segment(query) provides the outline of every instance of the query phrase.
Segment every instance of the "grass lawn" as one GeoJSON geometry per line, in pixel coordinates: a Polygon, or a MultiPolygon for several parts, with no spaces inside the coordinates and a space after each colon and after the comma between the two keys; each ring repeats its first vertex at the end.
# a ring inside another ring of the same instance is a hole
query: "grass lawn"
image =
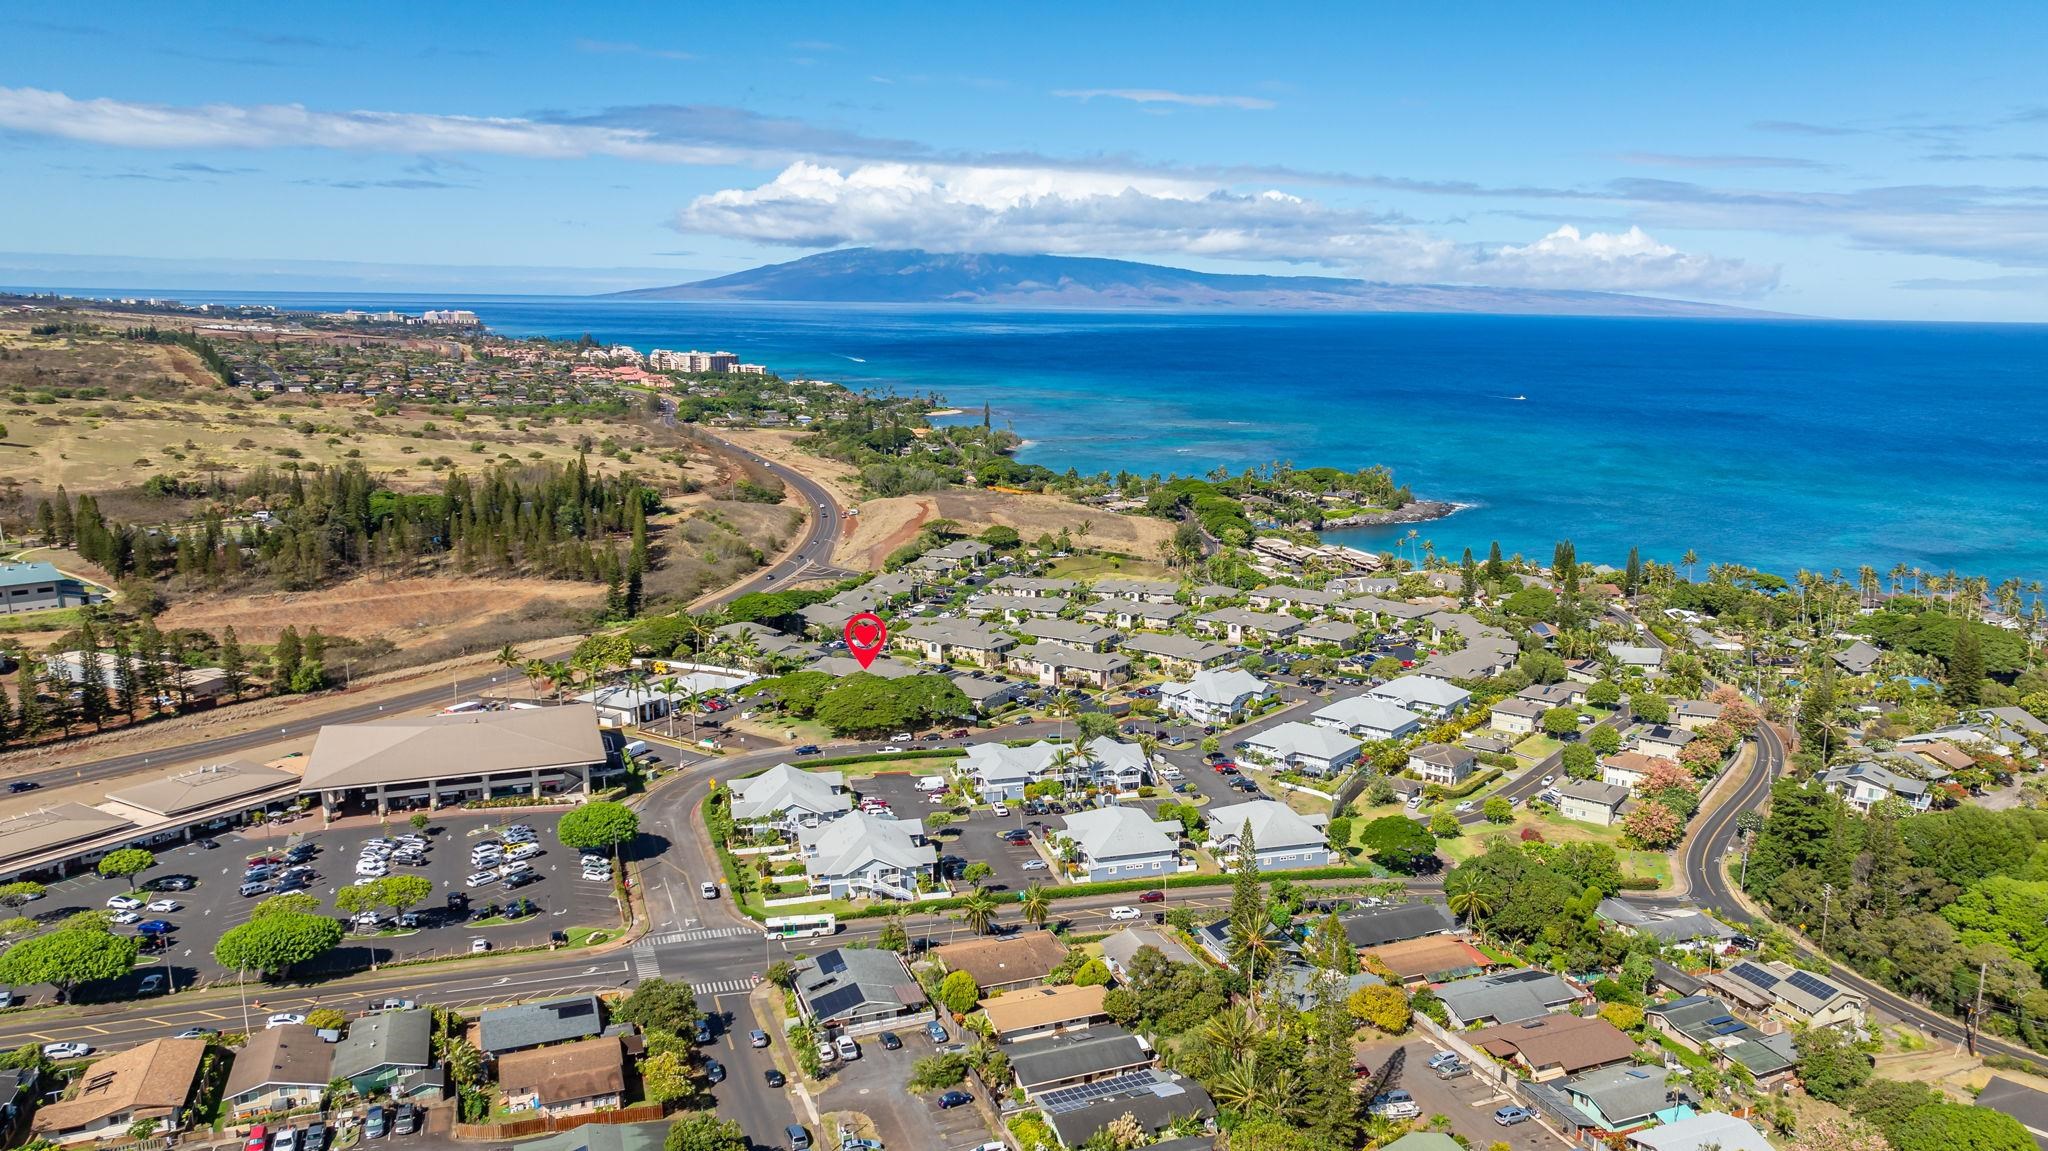
{"type": "Polygon", "coordinates": [[[1159,563],[1113,553],[1080,553],[1053,562],[1046,574],[1050,578],[1124,578],[1167,579],[1174,578],[1166,567],[1159,563]]]}
{"type": "Polygon", "coordinates": [[[75,627],[82,619],[78,608],[56,608],[45,610],[0,616],[0,634],[5,634],[51,630],[65,630],[75,627]]]}
{"type": "Polygon", "coordinates": [[[1558,751],[1564,746],[1562,742],[1547,735],[1538,733],[1526,737],[1514,746],[1513,753],[1528,763],[1537,762],[1558,751]]]}
{"type": "Polygon", "coordinates": [[[1553,814],[1535,815],[1517,808],[1517,817],[1511,824],[1486,826],[1468,831],[1456,839],[1439,841],[1438,853],[1454,865],[1480,853],[1487,839],[1498,834],[1517,839],[1524,828],[1533,827],[1549,842],[1599,842],[1615,847],[1623,876],[1654,878],[1667,887],[1672,879],[1670,856],[1665,853],[1627,849],[1619,846],[1621,828],[1597,826],[1564,819],[1553,814]]]}
{"type": "Polygon", "coordinates": [[[1305,815],[1329,814],[1331,809],[1330,801],[1316,796],[1276,787],[1269,788],[1269,794],[1281,800],[1297,813],[1305,815]]]}
{"type": "Polygon", "coordinates": [[[578,926],[567,929],[565,933],[568,937],[567,947],[574,948],[598,945],[609,941],[618,933],[616,928],[588,926],[578,926]]]}
{"type": "Polygon", "coordinates": [[[961,761],[959,757],[937,757],[906,754],[867,762],[819,769],[841,771],[850,779],[866,778],[883,774],[936,775],[950,773],[961,761]]]}

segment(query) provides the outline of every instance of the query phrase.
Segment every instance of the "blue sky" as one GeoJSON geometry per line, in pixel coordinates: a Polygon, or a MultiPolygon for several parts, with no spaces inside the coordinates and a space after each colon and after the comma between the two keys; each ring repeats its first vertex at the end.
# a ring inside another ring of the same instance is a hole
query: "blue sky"
{"type": "Polygon", "coordinates": [[[1109,255],[1216,270],[1355,275],[1376,279],[1639,291],[1812,314],[1927,319],[2048,320],[2048,10],[2036,5],[1871,10],[1868,6],[1471,6],[1449,17],[1404,6],[1080,5],[346,5],[303,16],[289,4],[108,5],[0,17],[0,172],[8,187],[0,281],[72,284],[146,275],[154,286],[331,285],[612,288],[690,279],[845,245],[1109,255]]]}

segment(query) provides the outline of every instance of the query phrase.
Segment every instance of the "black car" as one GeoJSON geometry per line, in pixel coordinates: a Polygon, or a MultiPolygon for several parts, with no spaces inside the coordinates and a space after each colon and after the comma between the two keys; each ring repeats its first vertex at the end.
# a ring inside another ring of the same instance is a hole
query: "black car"
{"type": "Polygon", "coordinates": [[[489,903],[477,908],[470,913],[470,922],[478,922],[497,917],[500,913],[499,905],[495,903],[489,903]]]}
{"type": "Polygon", "coordinates": [[[142,885],[145,890],[167,892],[180,892],[192,890],[197,884],[196,878],[188,875],[167,875],[155,878],[142,885]]]}
{"type": "Polygon", "coordinates": [[[880,1044],[886,1050],[900,1050],[903,1045],[899,1036],[892,1032],[883,1032],[880,1036],[880,1044]]]}
{"type": "Polygon", "coordinates": [[[197,841],[198,845],[204,849],[209,850],[213,850],[218,849],[220,845],[216,840],[209,838],[203,838],[197,841]]]}
{"type": "Polygon", "coordinates": [[[502,885],[505,890],[515,890],[526,885],[537,882],[541,879],[538,874],[531,872],[521,872],[503,881],[502,885]]]}
{"type": "Polygon", "coordinates": [[[786,1079],[782,1072],[774,1068],[770,1068],[765,1071],[765,1078],[767,1086],[778,1089],[784,1087],[786,1083],[786,1079]]]}
{"type": "Polygon", "coordinates": [[[723,1082],[726,1077],[726,1071],[722,1064],[714,1060],[707,1060],[705,1065],[706,1077],[708,1082],[713,1085],[723,1082]]]}
{"type": "Polygon", "coordinates": [[[794,749],[793,754],[801,756],[819,754],[821,750],[818,745],[807,745],[799,745],[794,749]]]}
{"type": "Polygon", "coordinates": [[[515,919],[527,917],[536,913],[538,909],[530,900],[521,899],[505,907],[504,913],[506,917],[515,919]]]}
{"type": "Polygon", "coordinates": [[[469,905],[469,900],[466,894],[459,892],[449,892],[446,897],[446,906],[450,911],[458,913],[466,912],[469,905]]]}
{"type": "Polygon", "coordinates": [[[36,781],[23,780],[11,782],[8,786],[9,793],[20,793],[38,789],[41,785],[36,781]]]}

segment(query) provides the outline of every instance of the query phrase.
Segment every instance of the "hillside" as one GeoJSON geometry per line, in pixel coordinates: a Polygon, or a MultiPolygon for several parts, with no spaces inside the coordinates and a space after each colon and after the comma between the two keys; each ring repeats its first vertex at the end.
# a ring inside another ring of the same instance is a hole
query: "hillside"
{"type": "Polygon", "coordinates": [[[611,294],[624,299],[923,304],[1092,309],[1440,312],[1634,316],[1761,316],[1769,313],[1695,302],[1601,292],[1388,283],[1330,277],[1218,274],[1128,261],[1065,256],[954,253],[858,248],[828,252],[701,281],[611,294]]]}

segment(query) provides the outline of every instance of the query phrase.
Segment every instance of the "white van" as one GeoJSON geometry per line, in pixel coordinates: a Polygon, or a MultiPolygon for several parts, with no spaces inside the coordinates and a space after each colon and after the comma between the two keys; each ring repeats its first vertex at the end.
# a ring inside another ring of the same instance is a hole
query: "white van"
{"type": "Polygon", "coordinates": [[[648,752],[650,747],[647,741],[637,739],[625,743],[620,751],[625,758],[632,759],[648,752]]]}
{"type": "Polygon", "coordinates": [[[948,785],[947,781],[941,776],[929,775],[919,777],[915,784],[917,790],[925,792],[941,792],[947,789],[948,785]]]}

